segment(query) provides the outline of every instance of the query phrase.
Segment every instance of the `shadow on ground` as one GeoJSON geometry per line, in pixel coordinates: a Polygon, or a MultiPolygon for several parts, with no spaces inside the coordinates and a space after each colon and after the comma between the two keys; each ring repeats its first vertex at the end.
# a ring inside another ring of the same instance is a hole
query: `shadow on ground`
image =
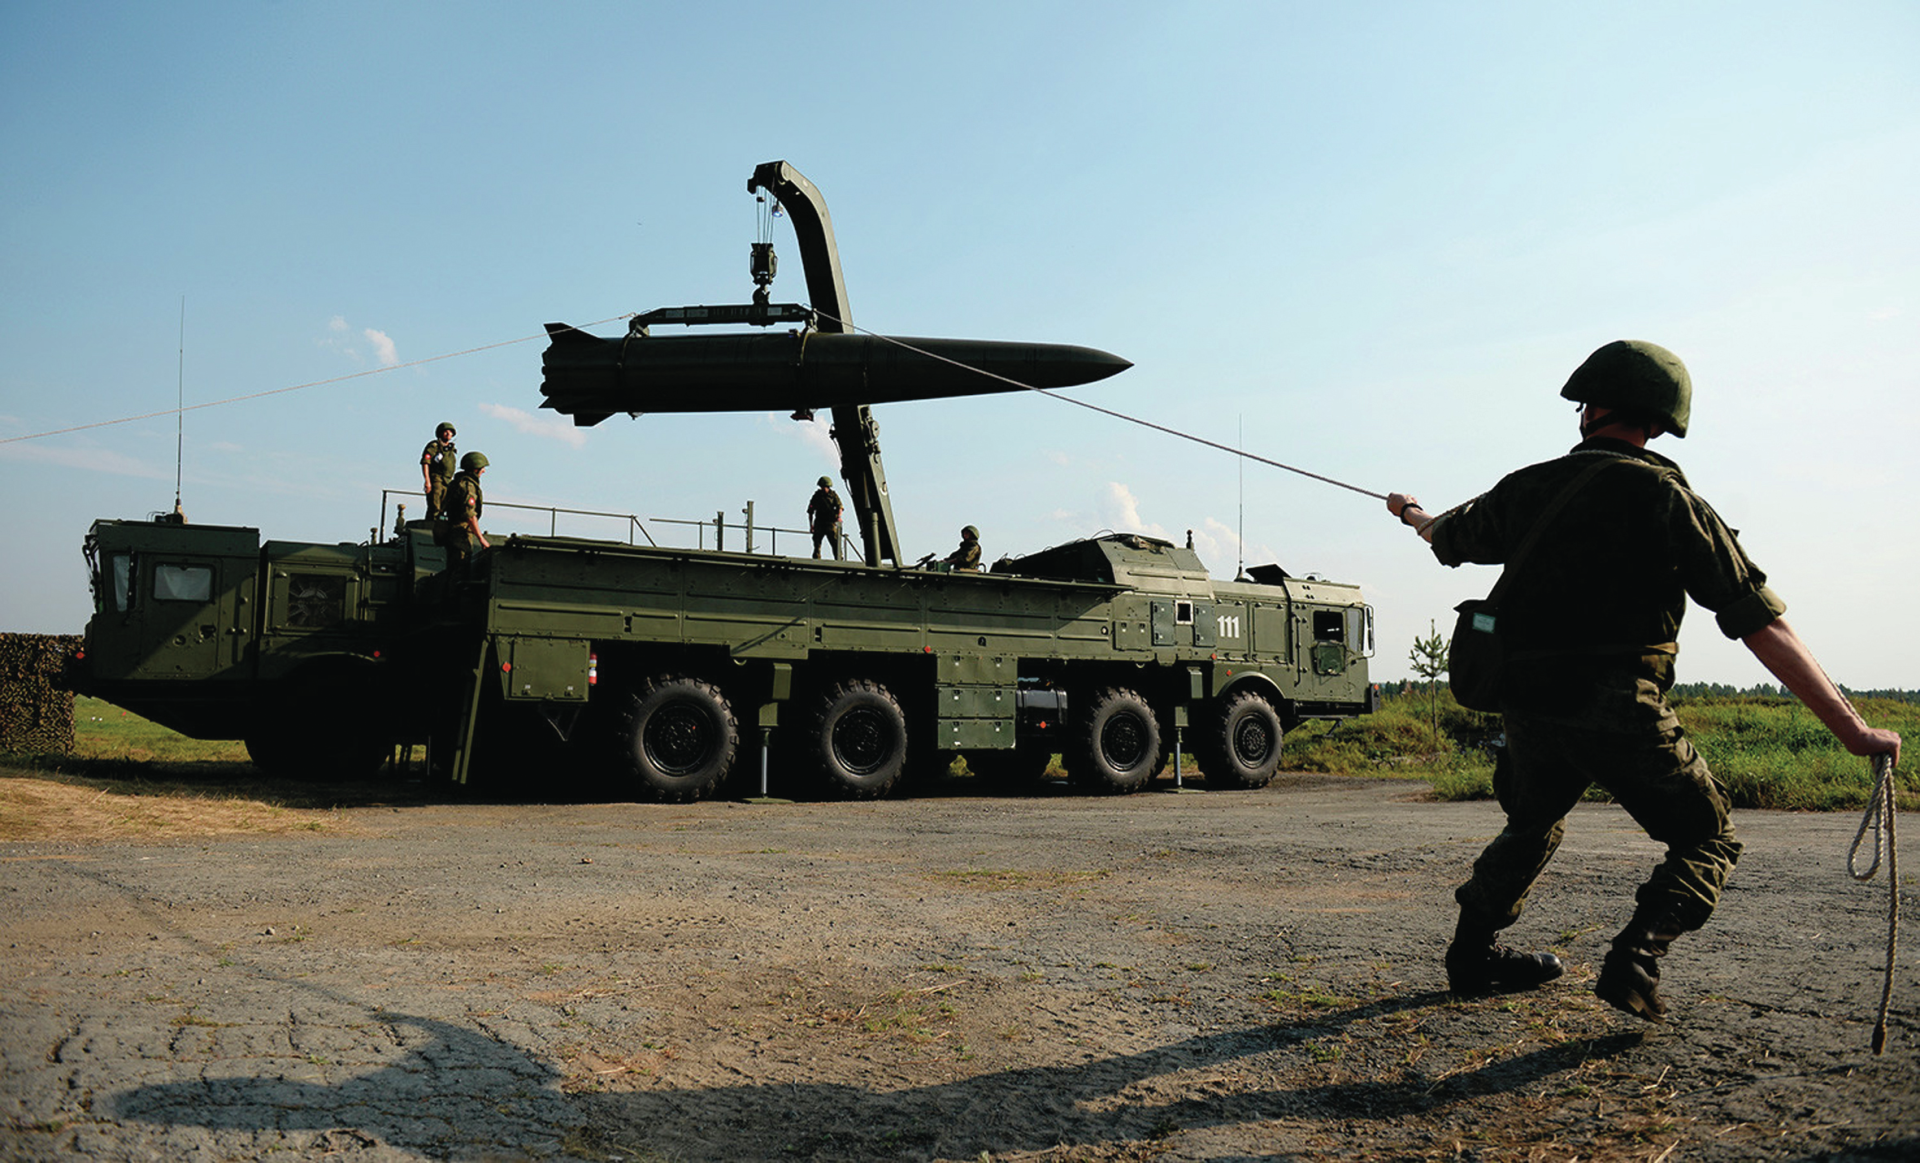
{"type": "Polygon", "coordinates": [[[1345,1027],[1400,1012],[1446,1006],[1456,999],[1444,992],[1427,992],[1373,1002],[1315,1018],[1310,1024],[1269,1026],[1203,1035],[1138,1053],[1096,1058],[1079,1065],[1024,1068],[889,1092],[846,1084],[781,1082],[694,1090],[664,1090],[577,1096],[593,1137],[607,1150],[659,1151],[670,1157],[720,1157],[700,1148],[722,1136],[745,1157],[868,1159],[932,1156],[966,1158],[1060,1147],[1087,1148],[1155,1139],[1179,1131],[1292,1117],[1328,1122],[1417,1118],[1465,1099],[1521,1090],[1556,1074],[1625,1053],[1643,1042],[1639,1032],[1573,1041],[1434,1078],[1409,1070],[1390,1080],[1299,1086],[1279,1085],[1271,1064],[1243,1060],[1335,1036],[1345,1027]],[[1243,1072],[1234,1080],[1165,1077],[1237,1063],[1243,1072]],[[985,1126],[992,1131],[955,1133],[953,1126],[985,1126]]]}

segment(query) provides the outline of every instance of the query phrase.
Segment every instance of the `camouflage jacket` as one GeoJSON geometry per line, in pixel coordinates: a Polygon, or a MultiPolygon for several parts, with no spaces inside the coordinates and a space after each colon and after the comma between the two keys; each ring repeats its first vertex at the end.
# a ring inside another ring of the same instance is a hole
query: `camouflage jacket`
{"type": "Polygon", "coordinates": [[[467,535],[469,531],[467,525],[469,516],[477,520],[483,512],[483,493],[479,479],[465,470],[455,475],[446,495],[443,510],[455,536],[467,535]]]}
{"type": "Polygon", "coordinates": [[[821,487],[816,490],[808,504],[809,528],[810,532],[829,532],[840,518],[843,506],[841,500],[831,488],[821,487]]]}
{"type": "Polygon", "coordinates": [[[1439,517],[1432,531],[1433,554],[1445,565],[1505,563],[1555,496],[1597,456],[1620,462],[1596,474],[1552,520],[1501,597],[1500,627],[1510,655],[1508,701],[1527,713],[1562,711],[1589,704],[1571,717],[1590,723],[1599,720],[1671,723],[1662,695],[1673,682],[1678,633],[1688,596],[1716,614],[1721,631],[1740,639],[1766,626],[1786,609],[1722,519],[1690,486],[1674,461],[1621,441],[1596,437],[1577,446],[1566,456],[1517,470],[1482,496],[1439,517]]]}
{"type": "Polygon", "coordinates": [[[453,441],[443,442],[436,439],[425,446],[421,460],[436,483],[443,487],[449,484],[456,472],[457,460],[457,452],[453,441]]]}
{"type": "Polygon", "coordinates": [[[963,540],[959,547],[943,560],[957,570],[979,570],[982,555],[979,542],[974,540],[963,540]]]}

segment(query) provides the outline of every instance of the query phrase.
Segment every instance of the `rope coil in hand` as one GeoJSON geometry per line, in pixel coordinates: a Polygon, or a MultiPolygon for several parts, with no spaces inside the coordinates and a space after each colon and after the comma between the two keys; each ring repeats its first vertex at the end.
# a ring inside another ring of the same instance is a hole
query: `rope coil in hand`
{"type": "Polygon", "coordinates": [[[1900,888],[1895,837],[1894,763],[1891,755],[1884,754],[1873,757],[1875,781],[1869,804],[1848,853],[1848,872],[1855,880],[1864,882],[1873,878],[1879,868],[1884,853],[1887,866],[1889,889],[1888,922],[1885,974],[1882,995],[1872,1039],[1872,1051],[1876,1056],[1884,1053],[1896,958],[1900,888]],[[1870,831],[1873,838],[1873,862],[1863,871],[1858,866],[1859,852],[1870,831]]]}

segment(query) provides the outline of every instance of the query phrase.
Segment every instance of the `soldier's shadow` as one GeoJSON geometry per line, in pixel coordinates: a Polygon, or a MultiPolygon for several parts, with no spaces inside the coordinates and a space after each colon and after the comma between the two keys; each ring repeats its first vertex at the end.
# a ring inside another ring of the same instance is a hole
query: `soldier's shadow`
{"type": "Polygon", "coordinates": [[[395,1061],[334,1083],[287,1076],[291,1055],[274,1075],[222,1076],[213,1065],[199,1079],[138,1086],[112,1097],[107,1110],[117,1120],[252,1133],[317,1132],[436,1154],[550,1148],[584,1120],[623,1144],[707,1155],[724,1143],[773,1145],[782,1157],[866,1158],[993,1153],[1147,1139],[1173,1128],[1198,1128],[1280,1117],[1353,1120],[1415,1116],[1468,1098],[1518,1089],[1588,1061],[1616,1056],[1643,1041],[1635,1032],[1536,1050],[1434,1080],[1404,1073],[1394,1080],[1293,1087],[1201,1078],[1169,1102],[1163,1085],[1152,1099],[1126,1093],[1136,1084],[1198,1068],[1217,1068],[1267,1052],[1332,1040],[1351,1024],[1450,1002],[1445,992],[1425,992],[1358,1005],[1303,1022],[1206,1034],[1132,1054],[1096,1056],[1078,1065],[1022,1068],[898,1090],[834,1083],[780,1083],[564,1096],[555,1070],[473,1028],[420,1016],[379,1014],[394,1041],[395,1061]]]}
{"type": "Polygon", "coordinates": [[[1448,1005],[1453,995],[1437,991],[1390,998],[1315,1017],[1309,1022],[1206,1034],[1132,1054],[1095,1057],[1079,1065],[1023,1068],[897,1091],[833,1083],[774,1083],[682,1090],[669,1089],[577,1096],[590,1125],[612,1134],[614,1147],[638,1145],[670,1155],[724,1138],[773,1145],[780,1157],[816,1158],[975,1157],[1156,1138],[1175,1128],[1189,1129],[1284,1117],[1339,1121],[1416,1116],[1472,1097],[1514,1091],[1587,1062],[1616,1056],[1643,1043],[1638,1032],[1567,1043],[1497,1060],[1435,1079],[1402,1071],[1396,1079],[1298,1087],[1261,1085],[1259,1075],[1275,1068],[1269,1063],[1252,1064],[1238,1076],[1220,1077],[1219,1068],[1271,1051],[1319,1043],[1332,1047],[1346,1026],[1395,1013],[1448,1005]],[[1185,1071],[1184,1081],[1153,1086],[1153,1097],[1127,1092],[1137,1084],[1185,1071]]]}
{"type": "Polygon", "coordinates": [[[382,1011],[369,1023],[355,1026],[360,1052],[374,1056],[384,1049],[391,1060],[375,1069],[336,1081],[313,1080],[343,1069],[324,1060],[325,1048],[303,1058],[298,1050],[209,1061],[199,1078],[140,1086],[116,1094],[107,1105],[109,1116],[121,1121],[254,1133],[335,1132],[366,1146],[372,1142],[441,1155],[491,1149],[521,1152],[540,1142],[553,1143],[581,1122],[578,1112],[559,1091],[560,1074],[525,1053],[472,1028],[430,1018],[382,1011]],[[227,1073],[251,1065],[253,1074],[227,1073]]]}

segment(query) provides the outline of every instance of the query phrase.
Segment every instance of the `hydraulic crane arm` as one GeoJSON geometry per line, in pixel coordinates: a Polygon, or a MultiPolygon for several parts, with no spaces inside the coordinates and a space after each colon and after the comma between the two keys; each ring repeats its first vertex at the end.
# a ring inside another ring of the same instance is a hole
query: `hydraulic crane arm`
{"type": "MultiPolygon", "coordinates": [[[[749,193],[764,191],[772,195],[784,209],[795,231],[811,305],[818,314],[817,330],[837,334],[851,329],[851,315],[829,212],[821,193],[808,179],[783,160],[758,165],[747,184],[749,193]]],[[[878,427],[867,404],[833,406],[832,411],[832,436],[841,457],[841,470],[860,529],[867,564],[877,566],[886,561],[900,564],[899,544],[877,437],[878,427]]]]}

